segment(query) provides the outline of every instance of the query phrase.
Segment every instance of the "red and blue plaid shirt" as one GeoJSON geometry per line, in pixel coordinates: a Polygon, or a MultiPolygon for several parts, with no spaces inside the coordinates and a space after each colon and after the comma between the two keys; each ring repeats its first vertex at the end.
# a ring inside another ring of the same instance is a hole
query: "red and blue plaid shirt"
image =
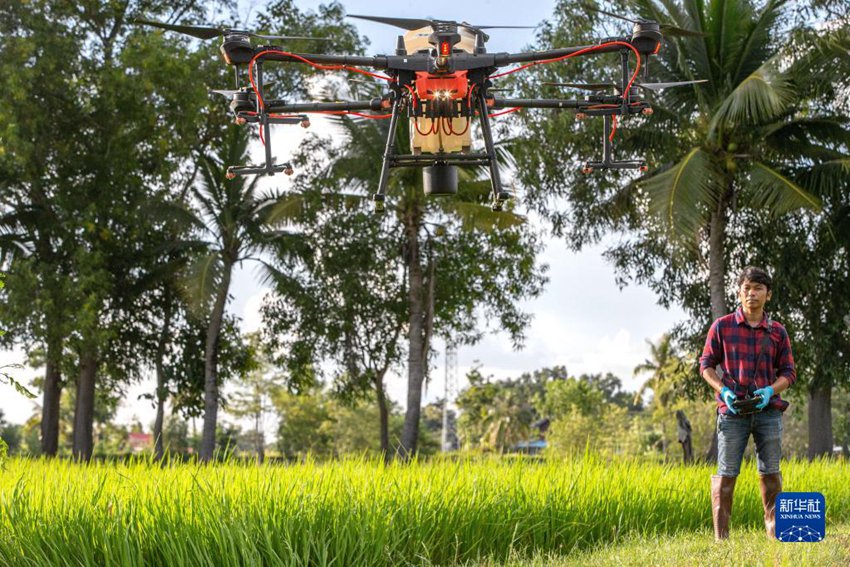
{"type": "MultiPolygon", "coordinates": [[[[713,368],[720,365],[722,383],[731,389],[738,398],[750,397],[756,389],[771,385],[782,375],[792,384],[796,381],[796,372],[788,334],[786,330],[780,323],[770,320],[766,313],[758,326],[753,327],[748,324],[740,306],[735,312],[718,319],[712,324],[707,336],[703,353],[700,359],[700,375],[708,368],[713,368]],[[769,333],[770,343],[762,340],[769,333]]],[[[777,394],[773,396],[768,406],[783,411],[790,405],[777,394]]],[[[720,413],[727,414],[727,407],[717,394],[717,406],[720,413]]]]}

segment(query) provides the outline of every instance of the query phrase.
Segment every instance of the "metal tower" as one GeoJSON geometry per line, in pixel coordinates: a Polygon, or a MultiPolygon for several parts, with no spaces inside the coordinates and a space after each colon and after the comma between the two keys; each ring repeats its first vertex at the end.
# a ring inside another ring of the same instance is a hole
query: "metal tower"
{"type": "Polygon", "coordinates": [[[442,421],[441,447],[444,453],[453,449],[453,445],[449,440],[449,402],[454,399],[457,393],[457,374],[458,370],[457,355],[457,347],[452,343],[446,342],[445,361],[444,400],[443,406],[442,421]]]}

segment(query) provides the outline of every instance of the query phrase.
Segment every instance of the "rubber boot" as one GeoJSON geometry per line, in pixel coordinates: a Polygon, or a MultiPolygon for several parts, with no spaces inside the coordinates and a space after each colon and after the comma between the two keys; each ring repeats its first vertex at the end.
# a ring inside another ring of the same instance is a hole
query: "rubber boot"
{"type": "Polygon", "coordinates": [[[776,498],[782,490],[782,480],[781,473],[777,473],[760,476],[760,487],[764,511],[764,521],[768,539],[772,540],[775,539],[775,510],[776,498]]]}
{"type": "Polygon", "coordinates": [[[711,491],[712,509],[715,538],[716,542],[729,538],[729,527],[735,486],[737,477],[728,477],[717,475],[712,475],[711,480],[711,491]]]}

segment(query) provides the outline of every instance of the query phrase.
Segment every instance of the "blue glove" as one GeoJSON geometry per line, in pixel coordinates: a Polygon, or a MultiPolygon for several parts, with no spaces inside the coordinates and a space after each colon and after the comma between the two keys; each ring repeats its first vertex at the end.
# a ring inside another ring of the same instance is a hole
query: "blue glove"
{"type": "Polygon", "coordinates": [[[734,392],[729,388],[724,386],[720,392],[720,396],[722,400],[726,405],[729,412],[733,414],[738,414],[737,410],[734,409],[732,405],[736,398],[734,392]]]}
{"type": "Polygon", "coordinates": [[[756,407],[760,410],[765,408],[774,394],[774,390],[772,386],[766,386],[766,387],[755,390],[754,393],[755,396],[760,396],[763,400],[756,407]]]}

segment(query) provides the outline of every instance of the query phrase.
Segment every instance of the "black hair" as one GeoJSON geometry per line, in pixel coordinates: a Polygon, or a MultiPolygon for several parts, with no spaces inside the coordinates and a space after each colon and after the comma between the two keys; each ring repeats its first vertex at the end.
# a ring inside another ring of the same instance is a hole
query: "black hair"
{"type": "Polygon", "coordinates": [[[743,285],[746,280],[755,283],[759,283],[765,285],[770,292],[772,283],[772,279],[769,273],[765,270],[759,267],[753,266],[748,266],[743,269],[738,278],[738,285],[739,289],[743,285]]]}

